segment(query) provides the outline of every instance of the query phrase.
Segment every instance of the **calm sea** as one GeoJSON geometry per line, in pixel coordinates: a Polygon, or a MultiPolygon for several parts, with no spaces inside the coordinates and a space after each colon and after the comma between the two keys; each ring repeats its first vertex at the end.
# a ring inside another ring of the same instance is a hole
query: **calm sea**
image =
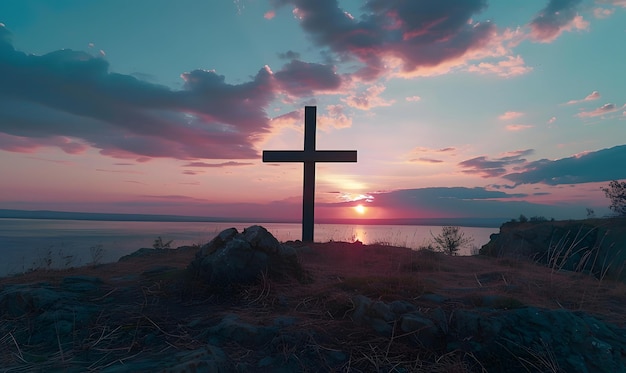
{"type": "MultiPolygon", "coordinates": [[[[157,237],[161,237],[164,243],[173,239],[171,247],[206,243],[223,230],[232,227],[240,230],[254,224],[250,223],[190,222],[137,222],[19,219],[0,219],[0,276],[23,272],[33,268],[50,266],[59,268],[84,265],[92,262],[95,254],[100,253],[100,262],[112,262],[143,247],[151,247],[157,237]]],[[[441,226],[369,225],[316,224],[314,238],[316,242],[341,241],[353,242],[358,239],[365,244],[382,243],[413,248],[417,248],[428,243],[433,235],[437,235],[441,230],[441,226]]],[[[276,223],[260,223],[280,241],[296,240],[301,238],[301,228],[299,224],[276,223]]],[[[498,232],[498,228],[461,227],[462,231],[473,239],[473,245],[479,247],[488,242],[490,234],[498,232]]],[[[460,254],[469,256],[471,249],[466,248],[460,254]]]]}

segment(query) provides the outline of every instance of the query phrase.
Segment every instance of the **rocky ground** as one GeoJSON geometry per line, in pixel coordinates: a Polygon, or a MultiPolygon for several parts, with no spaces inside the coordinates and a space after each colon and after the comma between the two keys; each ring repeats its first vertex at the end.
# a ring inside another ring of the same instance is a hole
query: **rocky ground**
{"type": "Polygon", "coordinates": [[[295,241],[282,245],[258,227],[242,232],[225,231],[203,247],[183,247],[176,249],[144,249],[115,263],[57,271],[40,271],[0,279],[0,371],[129,372],[147,371],[196,372],[266,371],[427,372],[626,372],[626,285],[589,274],[547,268],[524,259],[480,257],[451,257],[438,253],[378,245],[334,242],[305,245],[295,241]]]}

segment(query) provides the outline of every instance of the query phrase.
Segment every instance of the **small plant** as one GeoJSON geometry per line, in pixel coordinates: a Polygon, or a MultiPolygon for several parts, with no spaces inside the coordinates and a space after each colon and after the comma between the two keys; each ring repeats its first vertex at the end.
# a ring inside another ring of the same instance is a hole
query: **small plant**
{"type": "Polygon", "coordinates": [[[440,234],[436,236],[431,234],[433,237],[433,243],[436,249],[445,253],[449,255],[456,255],[460,248],[468,245],[473,242],[473,238],[464,236],[465,235],[458,226],[443,226],[440,234]]]}
{"type": "Polygon", "coordinates": [[[166,242],[165,243],[160,235],[154,242],[152,246],[156,249],[170,249],[172,244],[173,240],[170,240],[166,242]]]}
{"type": "Polygon", "coordinates": [[[98,266],[101,262],[102,258],[103,258],[104,250],[102,245],[95,245],[90,247],[91,263],[92,266],[94,267],[98,266]]]}

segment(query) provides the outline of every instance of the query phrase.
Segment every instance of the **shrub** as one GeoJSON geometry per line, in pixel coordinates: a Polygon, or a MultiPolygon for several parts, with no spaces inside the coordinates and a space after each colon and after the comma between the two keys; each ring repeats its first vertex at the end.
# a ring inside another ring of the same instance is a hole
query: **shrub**
{"type": "Polygon", "coordinates": [[[460,248],[467,245],[471,244],[474,240],[470,237],[466,237],[464,233],[460,229],[460,227],[456,226],[443,226],[441,232],[438,236],[433,235],[433,243],[436,248],[441,251],[449,255],[456,255],[460,248]]]}

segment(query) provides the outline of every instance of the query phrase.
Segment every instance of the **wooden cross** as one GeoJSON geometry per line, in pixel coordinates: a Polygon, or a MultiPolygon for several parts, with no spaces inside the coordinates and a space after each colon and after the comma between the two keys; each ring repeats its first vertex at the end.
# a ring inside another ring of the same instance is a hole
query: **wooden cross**
{"type": "Polygon", "coordinates": [[[305,106],[305,126],[304,147],[304,151],[263,151],[263,162],[304,162],[304,168],[303,197],[302,222],[302,242],[313,242],[314,224],[315,175],[315,166],[316,162],[357,162],[357,151],[353,150],[349,151],[333,150],[316,150],[316,106],[305,106]]]}

